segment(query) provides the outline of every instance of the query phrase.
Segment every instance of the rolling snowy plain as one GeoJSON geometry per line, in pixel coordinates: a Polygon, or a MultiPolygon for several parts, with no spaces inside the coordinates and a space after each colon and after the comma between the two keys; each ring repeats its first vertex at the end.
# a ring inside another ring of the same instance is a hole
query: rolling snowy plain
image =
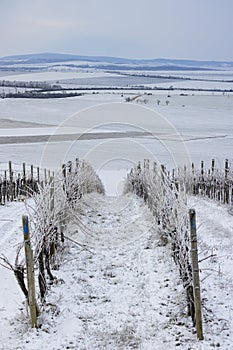
{"type": "MultiPolygon", "coordinates": [[[[67,152],[59,163],[78,157],[87,159],[91,151],[103,166],[96,169],[104,183],[108,197],[90,195],[83,199],[81,206],[83,219],[95,231],[100,231],[98,238],[100,246],[88,252],[68,245],[62,268],[55,274],[66,283],[51,287],[47,303],[54,306],[54,313],[43,313],[43,325],[38,331],[30,329],[25,310],[24,299],[12,273],[0,266],[0,274],[3,286],[0,291],[0,349],[114,349],[159,349],[208,350],[217,347],[226,350],[233,348],[233,310],[232,305],[233,275],[232,270],[233,248],[233,218],[231,208],[200,198],[188,197],[188,205],[197,209],[199,246],[201,263],[201,283],[204,306],[204,342],[198,342],[190,319],[186,317],[184,296],[176,267],[172,261],[168,247],[161,246],[156,228],[151,229],[154,219],[141,201],[133,197],[122,213],[120,201],[129,201],[124,196],[114,197],[121,194],[122,181],[136,159],[143,160],[143,150],[170,169],[175,165],[174,158],[177,149],[176,136],[180,137],[192,162],[198,167],[203,159],[208,167],[214,157],[218,167],[223,167],[226,157],[232,165],[233,133],[233,93],[188,92],[186,97],[178,91],[131,91],[122,89],[121,91],[109,91],[96,93],[88,92],[81,96],[63,99],[40,100],[34,99],[0,99],[0,106],[0,136],[0,160],[1,170],[5,169],[9,160],[18,167],[24,162],[37,166],[41,165],[47,142],[33,142],[32,135],[71,134],[82,134],[90,124],[69,123],[75,113],[100,105],[119,103],[128,105],[124,100],[139,95],[132,103],[140,109],[140,113],[135,115],[135,124],[142,124],[145,130],[153,130],[153,135],[143,135],[131,137],[131,141],[127,144],[128,138],[116,133],[135,131],[134,126],[127,123],[100,125],[91,132],[102,134],[115,133],[115,138],[104,143],[103,139],[65,140],[67,152]],[[158,123],[145,118],[141,112],[144,107],[162,115],[167,124],[174,126],[176,135],[158,130],[158,123]],[[130,232],[138,237],[129,244],[121,244],[111,249],[101,246],[113,237],[120,240],[119,231],[123,226],[122,237],[130,232]],[[27,142],[11,143],[10,137],[27,135],[27,142]],[[167,138],[175,143],[171,153],[166,147],[167,138]],[[134,217],[134,223],[130,228],[127,223],[129,217],[134,217]],[[105,154],[103,164],[101,151],[105,154]],[[204,258],[217,254],[211,259],[204,258]]],[[[25,212],[24,203],[12,203],[0,208],[0,253],[6,255],[10,261],[14,262],[16,247],[22,238],[21,217],[25,212]]],[[[42,75],[43,80],[70,80],[73,73],[49,72],[42,75]]],[[[105,73],[82,74],[76,73],[79,79],[102,79],[105,73]]],[[[207,82],[188,81],[180,83],[190,87],[206,87],[207,82]]],[[[69,233],[72,238],[77,234],[71,224],[69,233]]],[[[40,73],[30,74],[28,78],[37,80],[40,73]]],[[[54,150],[59,150],[59,142],[54,142],[54,150]]],[[[159,82],[159,85],[166,87],[167,83],[159,82]]],[[[21,81],[21,74],[16,77],[21,81]]],[[[233,73],[229,71],[230,79],[233,73]]],[[[8,80],[10,75],[3,78],[8,80]]]]}

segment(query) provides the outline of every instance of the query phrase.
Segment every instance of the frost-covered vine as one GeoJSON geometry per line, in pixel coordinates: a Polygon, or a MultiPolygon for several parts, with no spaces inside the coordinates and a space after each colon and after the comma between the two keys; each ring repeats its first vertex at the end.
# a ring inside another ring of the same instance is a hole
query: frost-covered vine
{"type": "Polygon", "coordinates": [[[165,244],[169,242],[171,243],[172,251],[172,255],[176,264],[178,265],[183,285],[186,291],[188,306],[188,314],[194,319],[194,303],[192,277],[192,269],[190,261],[189,219],[188,216],[188,208],[186,202],[185,192],[182,190],[182,186],[170,180],[166,173],[165,169],[154,163],[153,169],[150,169],[149,165],[149,161],[145,161],[143,169],[140,164],[135,168],[131,170],[127,177],[125,188],[125,192],[130,191],[143,198],[145,202],[149,207],[153,214],[160,228],[161,237],[164,243],[165,244]]]}
{"type": "MultiPolygon", "coordinates": [[[[57,260],[57,252],[63,250],[66,238],[65,234],[66,226],[70,219],[75,215],[77,224],[83,230],[88,230],[81,221],[77,219],[78,204],[81,198],[86,194],[92,192],[104,193],[104,189],[103,184],[90,164],[85,161],[76,160],[75,162],[67,162],[60,171],[55,172],[52,177],[48,178],[46,183],[38,184],[37,190],[26,204],[28,210],[30,226],[31,240],[31,247],[34,253],[34,261],[36,274],[38,275],[38,281],[40,296],[43,305],[49,285],[57,281],[52,270],[58,268],[57,260]]],[[[25,275],[25,262],[23,249],[23,243],[18,247],[14,266],[8,263],[7,267],[14,272],[20,286],[27,300],[28,295],[26,286],[24,281],[25,275]]],[[[1,261],[6,265],[7,258],[1,257],[1,261]]]]}
{"type": "Polygon", "coordinates": [[[216,201],[222,204],[226,204],[232,207],[233,203],[233,169],[230,163],[226,158],[225,163],[225,167],[216,167],[214,158],[213,160],[212,158],[211,167],[207,168],[206,167],[203,160],[199,169],[193,163],[191,169],[183,168],[185,169],[174,170],[170,176],[171,181],[182,184],[187,194],[193,195],[195,196],[199,195],[216,201]]]}

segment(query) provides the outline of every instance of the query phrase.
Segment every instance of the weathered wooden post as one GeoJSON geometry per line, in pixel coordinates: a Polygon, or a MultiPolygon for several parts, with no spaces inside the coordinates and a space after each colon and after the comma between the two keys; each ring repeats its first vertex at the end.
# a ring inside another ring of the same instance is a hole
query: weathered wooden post
{"type": "Polygon", "coordinates": [[[191,179],[192,187],[192,192],[190,192],[194,195],[195,195],[197,194],[196,187],[195,171],[195,167],[193,162],[191,167],[192,169],[192,181],[191,179]]]}
{"type": "MultiPolygon", "coordinates": [[[[37,183],[39,187],[40,184],[40,169],[41,168],[37,167],[37,183]]],[[[38,187],[37,187],[37,188],[38,188],[38,187]]]]}
{"type": "Polygon", "coordinates": [[[215,169],[215,159],[212,159],[211,170],[212,174],[212,178],[213,178],[215,169]]]}
{"type": "Polygon", "coordinates": [[[227,179],[229,171],[229,163],[227,158],[225,161],[225,179],[227,179]]]}
{"type": "Polygon", "coordinates": [[[27,280],[28,290],[29,304],[31,320],[31,324],[33,328],[37,327],[37,321],[38,309],[35,296],[35,286],[34,271],[34,267],[33,252],[31,248],[30,241],[30,236],[29,227],[28,216],[24,215],[22,218],[23,228],[24,240],[25,254],[26,260],[27,280]]]}
{"type": "Polygon", "coordinates": [[[26,166],[24,162],[23,165],[23,195],[26,195],[26,166]]]}
{"type": "Polygon", "coordinates": [[[48,185],[47,184],[47,171],[48,170],[44,169],[44,186],[48,185]]]}
{"type": "Polygon", "coordinates": [[[215,165],[215,159],[212,159],[211,170],[211,199],[215,198],[215,183],[214,179],[215,165]]]}
{"type": "Polygon", "coordinates": [[[187,181],[187,167],[188,166],[184,165],[183,176],[183,188],[186,194],[188,192],[189,190],[189,189],[187,181]]]}
{"type": "Polygon", "coordinates": [[[224,203],[229,204],[229,188],[228,181],[229,167],[229,163],[227,158],[225,161],[225,173],[224,190],[224,203]]]}
{"type": "Polygon", "coordinates": [[[19,172],[16,180],[16,189],[15,190],[16,198],[19,196],[20,192],[20,188],[21,176],[19,172]]]}
{"type": "Polygon", "coordinates": [[[194,209],[189,209],[190,226],[191,248],[192,269],[193,279],[194,296],[195,314],[195,321],[197,333],[197,336],[199,340],[203,340],[204,339],[203,335],[202,322],[202,313],[201,302],[200,283],[199,274],[198,253],[197,241],[196,224],[196,214],[194,209]]]}
{"type": "Polygon", "coordinates": [[[191,165],[192,171],[192,175],[194,176],[195,171],[195,167],[193,161],[191,165]]]}
{"type": "Polygon", "coordinates": [[[31,193],[33,193],[34,189],[34,169],[32,168],[34,168],[32,164],[31,167],[31,173],[30,177],[31,189],[31,193]]]}
{"type": "Polygon", "coordinates": [[[205,193],[205,189],[204,174],[204,161],[201,161],[201,183],[200,188],[202,192],[201,194],[204,195],[205,193]]]}
{"type": "Polygon", "coordinates": [[[9,178],[10,194],[10,200],[12,201],[14,200],[14,196],[13,181],[13,176],[12,167],[12,163],[13,162],[9,161],[9,178]]]}
{"type": "Polygon", "coordinates": [[[50,210],[52,214],[54,210],[54,178],[51,177],[50,180],[50,210]]]}
{"type": "Polygon", "coordinates": [[[7,199],[7,172],[5,169],[4,173],[4,177],[3,188],[3,198],[4,204],[6,203],[7,199]]]}
{"type": "Polygon", "coordinates": [[[66,178],[66,164],[63,164],[62,167],[62,173],[65,180],[66,178]]]}
{"type": "Polygon", "coordinates": [[[165,186],[164,188],[166,174],[166,170],[164,165],[162,163],[161,166],[161,185],[163,189],[163,194],[165,194],[165,186]]]}
{"type": "Polygon", "coordinates": [[[201,174],[203,178],[204,175],[204,161],[201,161],[201,174]]]}

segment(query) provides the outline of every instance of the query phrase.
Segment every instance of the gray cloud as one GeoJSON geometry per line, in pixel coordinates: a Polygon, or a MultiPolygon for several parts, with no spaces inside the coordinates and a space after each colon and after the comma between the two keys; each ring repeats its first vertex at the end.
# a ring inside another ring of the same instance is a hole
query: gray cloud
{"type": "Polygon", "coordinates": [[[0,56],[21,53],[44,52],[66,52],[79,54],[108,55],[143,58],[160,57],[233,60],[231,41],[233,25],[231,19],[233,4],[231,0],[195,0],[146,0],[142,1],[136,0],[69,0],[65,1],[45,0],[1,0],[0,7],[0,25],[1,35],[0,56]]]}

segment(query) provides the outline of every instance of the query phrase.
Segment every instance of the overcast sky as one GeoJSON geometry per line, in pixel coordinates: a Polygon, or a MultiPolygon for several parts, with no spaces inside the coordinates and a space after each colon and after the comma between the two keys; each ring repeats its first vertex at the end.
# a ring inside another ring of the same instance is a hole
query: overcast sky
{"type": "Polygon", "coordinates": [[[83,0],[0,0],[0,56],[16,54],[47,52],[68,53],[84,55],[102,55],[133,58],[183,58],[207,60],[224,60],[233,61],[233,0],[83,0]]]}

